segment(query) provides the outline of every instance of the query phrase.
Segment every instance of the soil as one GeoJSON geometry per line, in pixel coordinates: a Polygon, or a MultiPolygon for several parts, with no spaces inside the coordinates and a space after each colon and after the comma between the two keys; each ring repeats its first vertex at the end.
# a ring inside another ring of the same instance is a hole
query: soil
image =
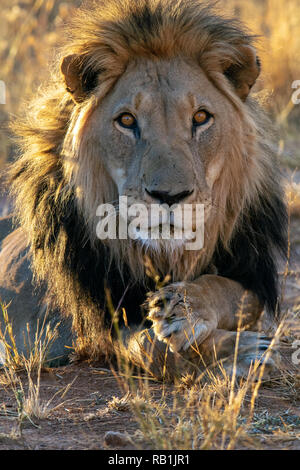
{"type": "MultiPolygon", "coordinates": [[[[130,411],[119,412],[108,408],[107,403],[115,396],[120,397],[125,394],[119,388],[116,380],[110,370],[99,370],[99,363],[97,366],[86,363],[81,363],[54,369],[49,369],[41,373],[41,401],[49,401],[54,394],[75,380],[64,400],[58,398],[52,402],[52,406],[65,401],[64,405],[51,413],[47,418],[39,421],[33,419],[31,424],[28,420],[22,423],[21,437],[19,437],[19,426],[18,419],[14,416],[5,416],[5,412],[16,412],[16,401],[13,393],[7,390],[0,389],[0,401],[6,410],[0,413],[0,427],[2,438],[0,433],[0,449],[30,449],[34,450],[51,449],[102,449],[104,445],[104,436],[107,431],[116,431],[132,433],[138,428],[130,411]],[[9,436],[12,432],[16,432],[17,437],[9,436]]],[[[25,374],[22,381],[26,382],[25,374]]]]}
{"type": "MultiPolygon", "coordinates": [[[[21,426],[21,433],[16,411],[16,400],[12,392],[4,389],[0,389],[0,401],[2,405],[0,412],[0,449],[59,450],[143,449],[149,448],[147,444],[139,440],[135,445],[112,440],[112,445],[108,445],[105,438],[106,432],[115,432],[128,434],[133,436],[138,429],[138,425],[132,412],[127,408],[118,410],[108,406],[113,396],[120,398],[124,396],[124,390],[120,389],[118,382],[110,370],[106,370],[98,364],[80,363],[42,372],[41,379],[41,401],[49,401],[56,392],[75,380],[68,393],[64,398],[65,403],[45,418],[39,421],[33,418],[31,422],[25,419],[21,426]]],[[[287,389],[285,394],[282,386],[277,387],[262,386],[256,407],[256,414],[267,415],[262,424],[255,429],[256,447],[267,449],[300,449],[300,397],[292,397],[287,389]],[[286,433],[286,428],[291,424],[293,433],[286,433]],[[282,438],[276,436],[276,431],[283,431],[282,438]]],[[[151,395],[158,399],[162,393],[162,386],[158,383],[151,383],[149,387],[151,395]]],[[[171,398],[173,386],[164,386],[164,395],[171,398]]],[[[52,402],[52,406],[61,403],[61,399],[57,398],[52,402]]]]}

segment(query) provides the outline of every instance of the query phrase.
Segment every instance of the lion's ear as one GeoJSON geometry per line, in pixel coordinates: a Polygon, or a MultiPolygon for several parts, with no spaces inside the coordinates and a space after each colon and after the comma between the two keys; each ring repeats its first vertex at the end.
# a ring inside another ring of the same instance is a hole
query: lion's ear
{"type": "Polygon", "coordinates": [[[242,101],[245,101],[251,89],[255,83],[260,73],[260,61],[256,54],[255,50],[252,46],[246,45],[239,46],[240,58],[238,63],[227,63],[224,67],[224,73],[227,78],[231,81],[235,88],[237,95],[240,97],[242,101]]]}
{"type": "Polygon", "coordinates": [[[61,62],[60,68],[63,75],[66,86],[67,91],[71,94],[74,101],[78,103],[82,102],[88,95],[97,85],[97,81],[99,72],[93,70],[85,64],[87,62],[83,56],[75,54],[73,54],[63,58],[61,62]]]}

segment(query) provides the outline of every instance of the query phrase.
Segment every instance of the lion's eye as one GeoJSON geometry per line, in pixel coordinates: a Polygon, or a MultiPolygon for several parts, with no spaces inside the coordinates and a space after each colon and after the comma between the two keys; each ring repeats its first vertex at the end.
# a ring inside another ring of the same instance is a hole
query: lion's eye
{"type": "Polygon", "coordinates": [[[137,122],[135,118],[132,114],[128,113],[122,113],[117,119],[117,123],[118,121],[119,125],[125,128],[131,129],[135,129],[137,126],[137,122]]]}
{"type": "Polygon", "coordinates": [[[210,119],[212,117],[211,114],[206,111],[202,110],[200,110],[196,112],[193,117],[193,125],[196,126],[200,126],[206,124],[210,119]]]}

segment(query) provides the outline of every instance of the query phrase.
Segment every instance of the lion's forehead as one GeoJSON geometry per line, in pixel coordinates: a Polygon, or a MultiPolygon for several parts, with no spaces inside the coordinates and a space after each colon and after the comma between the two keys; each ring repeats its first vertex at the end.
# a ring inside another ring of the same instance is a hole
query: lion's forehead
{"type": "Polygon", "coordinates": [[[164,108],[168,107],[173,108],[177,106],[194,109],[198,106],[205,106],[213,109],[215,100],[219,102],[221,95],[205,75],[200,66],[193,62],[179,58],[170,60],[156,60],[158,61],[144,60],[136,61],[128,66],[127,70],[119,79],[111,94],[107,95],[110,106],[110,110],[115,113],[123,107],[129,106],[137,111],[157,108],[160,103],[164,108]]]}

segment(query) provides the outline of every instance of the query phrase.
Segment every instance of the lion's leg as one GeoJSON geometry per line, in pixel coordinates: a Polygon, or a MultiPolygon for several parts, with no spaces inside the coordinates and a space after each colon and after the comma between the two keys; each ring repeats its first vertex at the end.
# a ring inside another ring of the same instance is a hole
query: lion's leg
{"type": "Polygon", "coordinates": [[[250,328],[255,325],[262,312],[262,307],[256,296],[250,292],[246,292],[240,284],[229,279],[213,275],[205,275],[192,282],[181,282],[170,285],[154,293],[148,300],[149,310],[149,319],[153,321],[154,332],[159,339],[163,341],[170,337],[170,346],[173,351],[187,350],[193,342],[202,343],[215,329],[220,329],[234,331],[239,327],[250,328]]]}
{"type": "Polygon", "coordinates": [[[271,338],[261,333],[250,331],[228,331],[220,329],[215,329],[209,337],[200,344],[195,345],[182,355],[189,360],[204,366],[214,364],[220,361],[227,372],[231,374],[235,367],[235,373],[237,377],[242,377],[247,375],[249,370],[250,365],[258,361],[260,365],[264,364],[264,375],[276,367],[276,363],[278,358],[278,354],[275,350],[270,351],[271,338]],[[265,352],[269,349],[269,353],[265,352]]]}
{"type": "Polygon", "coordinates": [[[183,358],[180,354],[171,351],[167,343],[161,341],[156,337],[152,328],[139,331],[137,331],[124,339],[120,353],[131,362],[130,363],[154,376],[158,379],[163,379],[167,381],[173,381],[176,377],[193,371],[196,367],[192,363],[183,358]]]}
{"type": "MultiPolygon", "coordinates": [[[[176,283],[168,286],[153,294],[149,300],[149,317],[153,322],[153,329],[159,340],[168,342],[172,351],[179,353],[186,357],[190,357],[199,352],[208,360],[212,360],[212,353],[215,351],[219,357],[230,357],[234,354],[237,335],[236,331],[240,328],[249,329],[254,328],[262,312],[262,307],[256,296],[250,292],[246,292],[240,284],[227,278],[211,275],[205,275],[193,282],[176,283]]],[[[240,358],[245,349],[245,355],[240,368],[241,370],[250,359],[261,358],[261,352],[269,346],[270,340],[254,332],[245,331],[239,334],[240,344],[239,350],[240,358]]]]}

